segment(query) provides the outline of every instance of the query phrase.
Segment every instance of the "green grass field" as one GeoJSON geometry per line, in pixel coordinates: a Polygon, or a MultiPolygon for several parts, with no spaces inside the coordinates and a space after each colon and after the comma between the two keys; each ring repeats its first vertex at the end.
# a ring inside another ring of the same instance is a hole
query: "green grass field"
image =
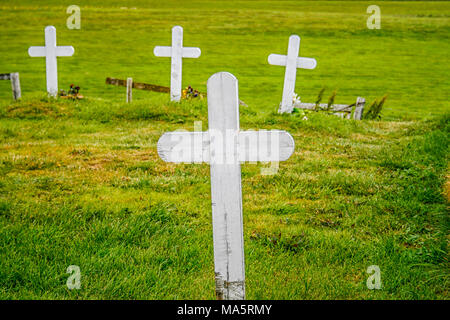
{"type": "Polygon", "coordinates": [[[246,283],[247,299],[449,299],[450,279],[448,256],[450,184],[448,180],[449,102],[450,3],[419,1],[183,1],[41,1],[0,1],[0,57],[0,73],[20,72],[22,100],[13,102],[9,81],[0,81],[0,299],[215,299],[209,171],[208,164],[167,164],[158,157],[155,144],[162,133],[179,129],[193,130],[194,121],[203,121],[203,129],[207,128],[207,100],[170,103],[168,95],[134,90],[132,104],[125,104],[125,88],[105,85],[105,77],[132,78],[136,81],[169,86],[170,59],[153,56],[154,45],[170,45],[172,25],[184,27],[184,46],[199,46],[203,52],[199,59],[183,59],[183,83],[205,92],[207,79],[215,72],[228,70],[239,79],[240,98],[249,106],[240,108],[241,129],[285,129],[293,135],[296,145],[295,153],[273,177],[259,174],[264,164],[242,166],[246,283]],[[304,102],[314,102],[321,88],[326,87],[325,98],[337,89],[336,103],[351,103],[360,95],[369,102],[388,93],[381,121],[352,121],[317,113],[307,113],[308,121],[298,115],[280,115],[275,112],[281,99],[284,68],[267,64],[269,53],[285,54],[289,35],[295,33],[301,36],[300,56],[317,58],[316,70],[298,70],[296,91],[304,102]],[[27,47],[44,45],[44,29],[48,24],[56,26],[58,45],[74,45],[75,56],[58,58],[59,88],[67,90],[71,82],[80,86],[85,99],[74,101],[48,99],[45,94],[45,58],[29,58],[27,47]],[[81,6],[81,30],[66,29],[66,8],[73,3],[81,6]],[[371,30],[366,27],[368,5],[379,4],[381,11],[381,30],[371,30]],[[69,290],[66,285],[68,265],[78,265],[81,270],[81,290],[69,290]],[[382,290],[369,290],[366,285],[368,266],[380,266],[382,290]]]}

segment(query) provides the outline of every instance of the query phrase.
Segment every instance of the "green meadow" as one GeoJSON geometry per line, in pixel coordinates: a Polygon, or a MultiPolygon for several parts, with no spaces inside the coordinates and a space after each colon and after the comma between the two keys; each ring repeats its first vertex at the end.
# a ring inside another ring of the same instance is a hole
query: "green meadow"
{"type": "Polygon", "coordinates": [[[448,181],[450,108],[449,102],[450,2],[438,1],[120,1],[116,0],[42,1],[0,1],[0,73],[19,72],[23,99],[12,101],[10,81],[0,81],[0,299],[215,299],[209,168],[208,164],[169,164],[160,160],[155,146],[162,133],[179,129],[193,131],[195,121],[202,121],[204,130],[208,129],[207,99],[195,99],[172,103],[167,94],[133,90],[133,103],[125,104],[125,88],[105,85],[106,76],[165,86],[170,84],[170,59],[153,56],[153,47],[171,45],[171,27],[181,25],[184,29],[184,46],[201,47],[200,59],[183,59],[183,88],[189,85],[205,93],[207,79],[218,71],[230,71],[239,80],[239,96],[248,106],[240,106],[241,129],[284,129],[295,138],[295,152],[288,161],[281,162],[276,175],[262,175],[260,170],[269,164],[242,164],[242,181],[247,299],[448,299],[450,286],[448,202],[450,198],[450,185],[448,181]],[[323,103],[336,90],[336,103],[353,103],[359,95],[366,98],[367,104],[388,94],[379,120],[346,120],[320,112],[286,115],[277,114],[283,86],[284,68],[266,63],[270,53],[286,54],[288,38],[293,33],[301,36],[300,56],[316,58],[316,70],[298,69],[296,91],[303,102],[315,102],[320,89],[325,88],[323,103]],[[74,56],[58,58],[59,88],[67,91],[71,83],[81,86],[82,100],[51,99],[46,96],[45,59],[28,57],[28,46],[44,46],[44,27],[55,25],[58,45],[73,45],[74,56]],[[81,29],[68,30],[66,8],[74,3],[81,7],[81,29]],[[367,6],[375,4],[381,8],[381,29],[367,29],[367,6]],[[66,285],[69,265],[79,265],[81,272],[81,289],[69,290],[66,285]],[[368,266],[380,266],[382,289],[367,289],[368,266]]]}

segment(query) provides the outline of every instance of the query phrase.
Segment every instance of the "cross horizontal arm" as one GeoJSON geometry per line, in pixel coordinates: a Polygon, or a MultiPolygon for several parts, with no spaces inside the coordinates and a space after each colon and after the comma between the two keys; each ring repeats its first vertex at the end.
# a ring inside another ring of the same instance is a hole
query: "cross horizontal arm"
{"type": "Polygon", "coordinates": [[[274,54],[270,54],[268,57],[268,63],[272,65],[285,66],[286,66],[287,61],[287,57],[286,55],[274,54]]]}
{"type": "Polygon", "coordinates": [[[154,55],[160,57],[171,57],[172,55],[172,48],[167,46],[155,46],[154,51],[154,55]]]}
{"type": "Polygon", "coordinates": [[[201,52],[200,48],[194,47],[183,47],[182,50],[182,57],[185,58],[196,58],[200,57],[201,53],[201,52]]]}
{"type": "MultiPolygon", "coordinates": [[[[224,145],[224,150],[214,150],[216,163],[222,161],[222,164],[226,164],[228,160],[226,153],[229,149],[234,147],[235,140],[232,133],[229,136],[223,137],[214,132],[206,131],[208,132],[169,132],[162,135],[157,144],[158,155],[166,162],[181,163],[210,163],[210,147],[211,136],[215,139],[225,139],[225,142],[216,145],[224,145]]],[[[238,133],[238,156],[240,162],[254,162],[259,161],[263,162],[284,161],[288,159],[294,151],[295,144],[293,138],[288,132],[280,130],[242,131],[238,133]]]]}
{"type": "Polygon", "coordinates": [[[57,47],[56,48],[56,56],[72,56],[74,53],[74,48],[71,46],[59,46],[57,47]]]}
{"type": "Polygon", "coordinates": [[[209,160],[209,150],[210,142],[207,132],[193,132],[177,131],[175,132],[168,132],[163,134],[159,139],[157,145],[157,151],[161,159],[166,162],[183,163],[197,163],[206,162],[205,159],[209,160]]]}
{"type": "Polygon", "coordinates": [[[46,51],[45,47],[39,46],[31,46],[33,47],[29,47],[28,52],[29,56],[34,57],[42,57],[46,56],[46,51]]]}
{"type": "Polygon", "coordinates": [[[316,67],[317,63],[315,59],[313,58],[306,58],[301,57],[297,58],[297,68],[308,69],[313,69],[316,67]]]}
{"type": "Polygon", "coordinates": [[[258,161],[262,162],[285,161],[293,154],[295,147],[295,143],[293,137],[288,132],[281,130],[262,130],[260,131],[241,131],[239,134],[239,158],[240,162],[254,162],[258,161]]]}
{"type": "MultiPolygon", "coordinates": [[[[296,62],[296,66],[297,68],[308,69],[313,69],[316,67],[317,63],[315,59],[313,58],[308,58],[298,57],[296,62]]],[[[268,58],[268,60],[269,64],[274,65],[282,66],[286,66],[287,62],[287,56],[285,55],[274,54],[270,54],[268,58]]]]}

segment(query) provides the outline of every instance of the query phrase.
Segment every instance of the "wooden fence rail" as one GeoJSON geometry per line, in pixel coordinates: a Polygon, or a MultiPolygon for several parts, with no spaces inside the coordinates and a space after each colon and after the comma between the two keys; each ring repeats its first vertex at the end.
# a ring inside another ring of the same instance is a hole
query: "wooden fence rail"
{"type": "MultiPolygon", "coordinates": [[[[356,103],[350,105],[338,104],[332,104],[329,109],[334,114],[343,118],[350,119],[353,111],[353,119],[357,120],[361,120],[362,118],[365,103],[365,99],[361,97],[357,97],[356,103]]],[[[320,104],[316,105],[315,103],[298,103],[293,106],[301,109],[312,110],[316,110],[316,108],[323,110],[328,110],[328,104],[320,104]]]]}
{"type": "MultiPolygon", "coordinates": [[[[150,84],[134,82],[133,80],[132,84],[132,88],[151,91],[165,93],[170,93],[170,89],[171,88],[162,86],[150,84]]],[[[107,79],[106,77],[106,84],[121,86],[127,87],[127,80],[124,80],[112,78],[108,77],[107,79]]]]}
{"type": "MultiPolygon", "coordinates": [[[[164,93],[170,93],[170,87],[161,86],[152,84],[134,82],[131,77],[126,80],[119,79],[107,77],[106,80],[106,84],[121,86],[127,87],[127,96],[126,101],[129,102],[131,101],[131,88],[133,88],[137,89],[157,92],[164,93]],[[130,83],[132,83],[132,86],[130,86],[130,83]]],[[[243,101],[239,100],[239,104],[243,106],[248,107],[247,106],[243,101]]],[[[206,93],[201,93],[202,96],[206,96],[206,93]]]]}

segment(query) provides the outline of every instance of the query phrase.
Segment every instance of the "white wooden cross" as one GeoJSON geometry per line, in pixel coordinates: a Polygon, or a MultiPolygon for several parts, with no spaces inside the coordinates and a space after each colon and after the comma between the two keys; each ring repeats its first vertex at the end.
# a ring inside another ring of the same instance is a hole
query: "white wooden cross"
{"type": "Polygon", "coordinates": [[[49,95],[56,97],[58,92],[58,85],[57,62],[57,56],[72,56],[74,53],[74,48],[71,46],[56,46],[56,30],[54,26],[47,26],[45,29],[45,46],[33,46],[28,49],[28,52],[31,57],[46,57],[46,71],[47,91],[49,95]]]}
{"type": "Polygon", "coordinates": [[[154,55],[160,57],[171,57],[171,80],[170,89],[171,101],[178,101],[181,99],[182,79],[182,58],[198,58],[201,54],[200,48],[194,47],[183,47],[183,28],[179,26],[174,26],[172,29],[172,47],[164,46],[156,46],[154,49],[154,55]]]}
{"type": "Polygon", "coordinates": [[[281,66],[286,66],[284,83],[282,101],[279,110],[280,114],[285,112],[290,113],[293,111],[293,98],[295,87],[297,68],[310,69],[314,69],[316,66],[316,60],[312,58],[308,58],[298,57],[300,45],[300,37],[297,35],[291,35],[289,39],[289,43],[287,55],[270,54],[268,57],[269,64],[281,66]]]}
{"type": "Polygon", "coordinates": [[[210,77],[207,84],[209,130],[205,132],[169,132],[162,135],[157,144],[158,154],[165,162],[186,163],[196,163],[205,162],[210,164],[213,235],[216,293],[217,299],[245,299],[245,276],[244,259],[241,173],[240,162],[265,161],[283,161],[288,159],[294,151],[294,140],[288,132],[279,130],[245,131],[239,131],[239,114],[238,81],[232,74],[225,72],[219,72],[210,77]]]}

